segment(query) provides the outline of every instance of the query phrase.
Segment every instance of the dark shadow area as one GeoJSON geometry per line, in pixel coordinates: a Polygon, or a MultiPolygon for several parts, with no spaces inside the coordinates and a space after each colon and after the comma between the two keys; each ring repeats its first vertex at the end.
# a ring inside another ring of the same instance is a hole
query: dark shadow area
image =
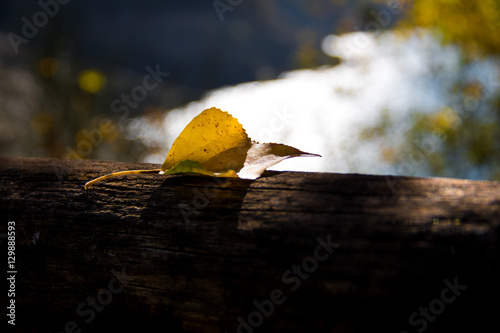
{"type": "MultiPolygon", "coordinates": [[[[1,165],[0,207],[6,219],[16,220],[18,329],[24,332],[63,332],[72,321],[83,331],[156,332],[175,331],[198,332],[235,332],[241,320],[256,323],[254,332],[308,332],[312,326],[315,332],[417,331],[424,326],[420,309],[428,308],[427,332],[482,331],[497,327],[498,306],[490,301],[500,297],[500,289],[497,283],[500,272],[498,183],[445,179],[391,177],[392,188],[383,176],[313,173],[269,172],[256,181],[227,178],[180,176],[157,177],[146,175],[125,180],[114,179],[96,186],[92,191],[83,192],[81,175],[96,174],[96,163],[71,163],[75,171],[62,173],[58,182],[49,161],[25,160],[17,165],[12,161],[1,165]],[[244,230],[237,227],[243,213],[250,222],[261,221],[263,226],[244,230]],[[340,244],[329,256],[319,240],[340,244]],[[277,289],[283,293],[271,311],[268,302],[277,289]],[[95,318],[86,322],[90,317],[95,299],[95,318]],[[124,289],[113,278],[125,281],[124,289]],[[415,311],[415,322],[408,321],[415,311]]],[[[120,167],[108,162],[108,169],[120,167]]],[[[3,224],[0,233],[7,233],[3,224]]]]}
{"type": "MultiPolygon", "coordinates": [[[[234,257],[246,251],[243,239],[241,248],[234,248],[238,238],[245,237],[245,234],[237,230],[237,223],[242,201],[253,181],[231,178],[223,178],[196,176],[167,176],[160,186],[153,191],[138,222],[140,231],[144,236],[137,250],[144,252],[142,256],[149,259],[153,265],[148,272],[140,272],[147,279],[135,282],[141,284],[141,288],[137,288],[127,294],[126,307],[123,311],[130,314],[131,325],[142,322],[141,330],[151,332],[178,331],[186,330],[186,322],[192,322],[194,331],[215,330],[214,323],[210,318],[218,317],[223,313],[228,314],[237,309],[227,309],[226,298],[219,294],[223,289],[223,281],[228,279],[227,274],[234,266],[234,257]]],[[[132,332],[129,325],[124,325],[122,331],[132,332]]]]}

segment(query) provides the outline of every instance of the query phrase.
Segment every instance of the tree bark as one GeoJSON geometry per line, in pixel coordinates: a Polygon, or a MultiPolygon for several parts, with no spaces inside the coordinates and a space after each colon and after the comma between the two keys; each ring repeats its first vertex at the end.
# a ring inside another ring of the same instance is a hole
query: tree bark
{"type": "Polygon", "coordinates": [[[27,158],[2,158],[0,162],[0,207],[2,214],[1,240],[7,256],[7,221],[16,222],[15,279],[16,329],[20,332],[282,332],[365,332],[369,330],[389,332],[449,332],[454,330],[491,331],[498,329],[499,267],[500,184],[495,182],[437,178],[421,178],[328,173],[268,172],[256,180],[186,176],[137,175],[109,179],[84,191],[84,182],[107,173],[131,169],[155,169],[158,165],[94,161],[27,158]]]}

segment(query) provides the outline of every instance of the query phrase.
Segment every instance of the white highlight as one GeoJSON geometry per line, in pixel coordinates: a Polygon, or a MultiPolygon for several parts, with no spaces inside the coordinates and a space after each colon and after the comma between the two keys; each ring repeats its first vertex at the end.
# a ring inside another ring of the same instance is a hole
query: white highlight
{"type": "Polygon", "coordinates": [[[192,118],[205,109],[215,106],[237,117],[252,139],[286,144],[307,152],[321,154],[322,158],[298,158],[288,159],[270,169],[277,170],[348,172],[379,174],[396,173],[394,167],[383,161],[380,156],[380,148],[377,142],[361,142],[358,138],[359,131],[365,126],[374,125],[382,110],[387,110],[392,118],[402,126],[393,135],[395,141],[399,140],[408,123],[407,118],[414,111],[432,112],[444,106],[446,98],[444,83],[457,75],[459,63],[459,51],[452,47],[444,47],[427,32],[415,31],[408,37],[403,37],[391,32],[375,35],[371,33],[356,32],[338,36],[326,36],[321,47],[329,55],[341,57],[343,63],[334,67],[324,67],[313,70],[300,70],[284,73],[276,80],[245,83],[212,91],[201,99],[166,113],[162,124],[151,124],[141,118],[140,132],[130,134],[139,137],[146,146],[155,147],[161,146],[163,150],[147,153],[142,162],[162,163],[175,139],[192,118]]]}

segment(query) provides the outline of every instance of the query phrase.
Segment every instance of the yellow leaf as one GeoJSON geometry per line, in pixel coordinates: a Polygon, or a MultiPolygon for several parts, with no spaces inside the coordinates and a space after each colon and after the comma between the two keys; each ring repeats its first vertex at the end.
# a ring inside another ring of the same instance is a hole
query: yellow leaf
{"type": "Polygon", "coordinates": [[[158,172],[162,174],[197,174],[222,177],[237,177],[249,179],[256,179],[269,167],[287,158],[301,156],[321,156],[316,154],[307,153],[283,144],[252,142],[237,119],[228,113],[216,108],[211,108],[203,111],[190,122],[174,142],[161,169],[149,170],[134,170],[118,172],[102,176],[85,184],[85,189],[102,180],[123,175],[158,172]]]}
{"type": "Polygon", "coordinates": [[[189,160],[184,160],[179,162],[171,168],[166,171],[160,171],[160,174],[172,175],[176,174],[193,175],[201,175],[221,177],[237,177],[237,173],[233,170],[229,170],[224,172],[220,172],[216,173],[212,171],[208,170],[201,166],[200,162],[196,162],[189,160]]]}
{"type": "Polygon", "coordinates": [[[181,161],[188,160],[198,163],[207,170],[218,173],[225,172],[229,170],[239,171],[243,166],[247,152],[251,145],[251,141],[242,126],[237,119],[232,116],[228,113],[216,108],[211,108],[205,110],[190,122],[175,141],[172,146],[165,161],[162,166],[161,170],[165,172],[181,161]]]}

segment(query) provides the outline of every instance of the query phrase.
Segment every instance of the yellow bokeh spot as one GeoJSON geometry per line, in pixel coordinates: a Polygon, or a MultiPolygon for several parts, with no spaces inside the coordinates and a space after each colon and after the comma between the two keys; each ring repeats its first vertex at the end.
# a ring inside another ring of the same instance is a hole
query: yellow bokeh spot
{"type": "Polygon", "coordinates": [[[46,77],[52,77],[56,74],[59,69],[59,62],[57,59],[50,57],[46,57],[48,58],[44,58],[39,61],[39,69],[41,74],[46,77]]]}
{"type": "Polygon", "coordinates": [[[461,120],[457,113],[453,109],[446,107],[439,112],[433,116],[433,124],[432,124],[435,129],[441,129],[446,131],[455,128],[460,124],[461,120]]]}
{"type": "Polygon", "coordinates": [[[91,93],[96,93],[102,90],[106,83],[106,77],[100,71],[96,70],[83,70],[78,76],[78,84],[81,89],[86,92],[91,93]]]}

